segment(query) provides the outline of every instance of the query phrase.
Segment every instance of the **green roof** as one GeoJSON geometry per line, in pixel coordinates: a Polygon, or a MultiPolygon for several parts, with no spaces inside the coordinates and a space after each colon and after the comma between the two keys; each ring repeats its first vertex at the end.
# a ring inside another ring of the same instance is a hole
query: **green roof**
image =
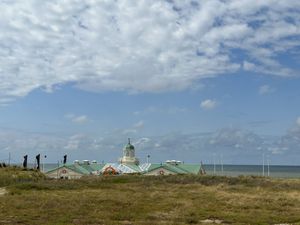
{"type": "Polygon", "coordinates": [[[90,171],[87,169],[83,167],[82,166],[82,165],[77,164],[73,164],[66,167],[69,168],[69,169],[79,173],[87,175],[90,174],[91,171],[90,171]]]}
{"type": "Polygon", "coordinates": [[[102,170],[102,168],[107,164],[99,164],[93,163],[89,166],[95,171],[97,171],[98,169],[98,171],[102,170]]]}
{"type": "Polygon", "coordinates": [[[163,168],[172,172],[179,174],[186,173],[185,171],[179,169],[174,166],[165,164],[151,164],[149,168],[147,168],[149,169],[143,172],[145,173],[150,172],[160,168],[163,168]]]}
{"type": "Polygon", "coordinates": [[[190,173],[194,174],[198,174],[200,170],[201,166],[199,163],[199,165],[195,164],[181,164],[175,165],[169,164],[165,163],[167,164],[151,164],[147,171],[144,171],[144,173],[150,172],[157,169],[162,168],[168,170],[177,174],[186,174],[190,173]]]}
{"type": "Polygon", "coordinates": [[[128,167],[137,172],[142,172],[141,168],[137,165],[132,163],[124,163],[126,164],[122,164],[128,167]]]}
{"type": "Polygon", "coordinates": [[[68,165],[66,164],[64,165],[62,165],[54,168],[47,171],[46,174],[49,173],[50,173],[58,169],[65,167],[67,168],[68,165]]]}
{"type": "Polygon", "coordinates": [[[133,150],[134,148],[134,146],[130,144],[127,144],[125,147],[125,149],[129,149],[133,150]]]}
{"type": "Polygon", "coordinates": [[[180,164],[176,166],[181,169],[186,171],[188,173],[197,174],[199,173],[201,169],[201,165],[199,164],[180,164]]]}
{"type": "Polygon", "coordinates": [[[175,165],[168,164],[164,164],[164,166],[165,168],[178,174],[183,174],[188,173],[188,172],[179,167],[175,165]]]}
{"type": "Polygon", "coordinates": [[[125,147],[125,149],[132,149],[133,151],[134,147],[130,142],[130,138],[128,138],[128,143],[125,147]]]}
{"type": "Polygon", "coordinates": [[[91,164],[79,164],[79,166],[90,172],[92,172],[100,170],[106,165],[104,164],[99,164],[93,163],[91,164]]]}
{"type": "Polygon", "coordinates": [[[66,168],[78,173],[85,175],[91,174],[94,171],[101,170],[104,166],[106,164],[89,164],[91,165],[83,164],[65,164],[50,170],[46,172],[46,174],[54,171],[61,168],[66,168]]]}
{"type": "Polygon", "coordinates": [[[151,163],[151,164],[147,171],[151,171],[161,167],[163,165],[161,164],[155,164],[151,163]]]}
{"type": "MultiPolygon", "coordinates": [[[[157,169],[162,168],[172,172],[176,174],[198,174],[201,168],[201,164],[179,164],[175,165],[166,163],[162,164],[150,164],[149,168],[148,169],[144,171],[137,165],[129,163],[125,163],[127,164],[122,164],[137,172],[147,173],[157,169]]],[[[95,171],[101,171],[106,164],[95,164],[91,163],[93,164],[68,164],[62,165],[46,172],[46,174],[54,171],[61,168],[66,168],[83,175],[88,175],[95,171]]]]}

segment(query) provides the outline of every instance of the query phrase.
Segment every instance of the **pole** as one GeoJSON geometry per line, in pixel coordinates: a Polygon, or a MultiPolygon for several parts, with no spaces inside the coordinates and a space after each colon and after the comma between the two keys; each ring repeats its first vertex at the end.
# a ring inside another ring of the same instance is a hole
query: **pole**
{"type": "Polygon", "coordinates": [[[213,154],[213,158],[214,170],[214,174],[216,174],[216,168],[215,157],[215,153],[213,154]]]}
{"type": "Polygon", "coordinates": [[[45,164],[44,160],[45,162],[45,157],[45,156],[41,158],[43,158],[42,161],[42,172],[44,173],[45,172],[44,167],[44,162],[45,164]]]}
{"type": "Polygon", "coordinates": [[[11,157],[11,153],[9,152],[8,164],[10,167],[11,157]]]}
{"type": "Polygon", "coordinates": [[[59,176],[58,172],[59,174],[59,161],[58,159],[57,168],[57,180],[59,176]]]}
{"type": "Polygon", "coordinates": [[[221,170],[222,176],[224,171],[223,168],[223,155],[221,153],[221,170]]]}
{"type": "Polygon", "coordinates": [[[262,176],[265,176],[264,166],[265,168],[264,161],[264,152],[262,156],[263,157],[263,161],[262,170],[262,176]]]}
{"type": "Polygon", "coordinates": [[[268,176],[269,178],[270,174],[270,166],[269,155],[267,158],[267,168],[268,172],[267,170],[268,176]]]}

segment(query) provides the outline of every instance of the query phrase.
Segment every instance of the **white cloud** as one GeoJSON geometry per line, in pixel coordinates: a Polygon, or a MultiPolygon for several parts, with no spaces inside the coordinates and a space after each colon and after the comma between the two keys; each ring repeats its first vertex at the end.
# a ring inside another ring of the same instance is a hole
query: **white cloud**
{"type": "Polygon", "coordinates": [[[73,115],[75,114],[69,113],[67,114],[65,114],[64,117],[71,120],[72,119],[77,116],[73,115]]]}
{"type": "Polygon", "coordinates": [[[75,150],[79,149],[80,144],[83,138],[84,140],[85,136],[81,134],[74,134],[76,135],[72,135],[69,139],[67,143],[63,148],[69,150],[75,150]]]}
{"type": "Polygon", "coordinates": [[[269,147],[268,150],[269,151],[273,154],[282,154],[283,152],[281,148],[276,146],[274,147],[269,147]]]}
{"type": "Polygon", "coordinates": [[[150,141],[151,143],[151,139],[146,137],[141,137],[143,138],[140,138],[133,143],[134,146],[139,149],[147,147],[147,143],[148,145],[150,141]]]}
{"type": "Polygon", "coordinates": [[[202,109],[208,110],[213,109],[217,106],[217,101],[215,100],[207,99],[203,101],[202,101],[200,105],[202,109]]]}
{"type": "MultiPolygon", "coordinates": [[[[138,157],[143,161],[149,153],[153,162],[160,162],[165,160],[174,158],[188,162],[200,162],[209,163],[208,158],[213,151],[217,156],[223,154],[224,158],[224,162],[233,163],[248,163],[255,164],[260,163],[262,151],[272,156],[272,162],[282,164],[288,163],[296,165],[299,153],[300,137],[300,128],[291,130],[284,135],[275,137],[256,134],[250,131],[234,128],[225,128],[214,132],[204,133],[182,133],[178,132],[170,133],[160,136],[145,137],[135,133],[132,141],[135,145],[138,157]]],[[[108,132],[102,135],[96,134],[68,134],[70,135],[44,133],[45,134],[4,129],[0,129],[0,159],[5,160],[10,152],[15,163],[20,163],[24,154],[29,154],[32,161],[34,160],[34,156],[39,153],[46,154],[48,162],[56,162],[63,154],[68,153],[70,160],[87,158],[91,159],[106,160],[114,163],[122,153],[122,148],[127,142],[127,136],[121,129],[108,132]]]]}
{"type": "Polygon", "coordinates": [[[140,111],[136,111],[132,113],[134,114],[133,115],[137,116],[141,114],[141,112],[140,111]]]}
{"type": "Polygon", "coordinates": [[[88,122],[88,117],[85,115],[80,115],[82,116],[78,116],[72,119],[73,122],[75,123],[82,124],[88,122]]]}
{"type": "Polygon", "coordinates": [[[33,0],[22,1],[12,0],[0,2],[0,11],[2,18],[0,25],[0,81],[0,99],[13,99],[26,95],[37,88],[51,92],[58,86],[70,83],[89,91],[101,91],[110,90],[135,92],[157,92],[190,88],[198,85],[199,80],[230,72],[234,72],[242,68],[246,70],[283,76],[292,76],[296,72],[281,64],[279,55],[295,49],[299,44],[300,26],[299,1],[291,0],[280,1],[272,0],[255,2],[248,0],[231,0],[225,2],[221,0],[205,1],[182,1],[142,0],[136,5],[129,0],[111,1],[78,0],[56,1],[45,0],[42,5],[33,0]],[[242,52],[237,54],[236,50],[242,52]]]}
{"type": "Polygon", "coordinates": [[[135,129],[130,129],[132,128],[128,129],[124,129],[122,133],[122,134],[127,135],[132,135],[137,133],[137,130],[135,129]]]}
{"type": "Polygon", "coordinates": [[[178,107],[172,106],[174,107],[158,106],[150,106],[140,111],[137,111],[132,114],[136,115],[149,114],[155,113],[164,114],[173,114],[184,113],[188,111],[188,109],[184,107],[178,107]]]}
{"type": "Polygon", "coordinates": [[[123,135],[134,135],[138,133],[138,131],[144,128],[144,122],[145,121],[141,120],[139,121],[136,123],[135,123],[130,127],[126,129],[120,129],[120,131],[121,131],[123,135]]]}
{"type": "Polygon", "coordinates": [[[243,69],[246,71],[254,71],[256,67],[255,64],[247,61],[244,61],[243,64],[243,69]]]}
{"type": "Polygon", "coordinates": [[[133,125],[134,128],[139,129],[143,128],[144,126],[144,120],[143,122],[142,120],[138,122],[133,125]]]}
{"type": "Polygon", "coordinates": [[[85,115],[81,115],[77,116],[73,114],[66,114],[65,117],[66,118],[73,122],[74,123],[80,124],[84,124],[88,122],[89,120],[89,118],[85,115]]]}
{"type": "Polygon", "coordinates": [[[300,117],[298,117],[296,121],[297,124],[300,128],[300,117]]]}
{"type": "Polygon", "coordinates": [[[259,87],[259,91],[258,91],[260,95],[268,94],[274,92],[275,90],[271,87],[268,85],[263,85],[259,87]]]}

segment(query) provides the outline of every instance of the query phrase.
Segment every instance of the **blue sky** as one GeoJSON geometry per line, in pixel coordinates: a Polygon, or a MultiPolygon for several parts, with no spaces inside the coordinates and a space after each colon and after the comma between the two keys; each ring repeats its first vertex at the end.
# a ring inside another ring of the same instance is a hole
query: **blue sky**
{"type": "Polygon", "coordinates": [[[38,1],[30,0],[25,3],[18,1],[2,1],[0,8],[3,19],[0,23],[0,160],[6,160],[10,151],[15,162],[21,161],[24,154],[29,154],[32,161],[37,153],[47,155],[47,162],[55,162],[67,153],[70,159],[95,159],[99,161],[117,161],[128,136],[132,138],[142,162],[149,153],[152,161],[158,162],[170,159],[183,160],[187,162],[199,162],[212,163],[213,155],[222,156],[224,163],[245,164],[260,164],[263,153],[269,157],[272,164],[298,165],[300,158],[300,87],[299,71],[300,67],[300,3],[292,0],[271,0],[254,3],[250,0],[170,1],[140,1],[136,3],[124,0],[116,1],[46,1],[42,6],[38,1]]]}

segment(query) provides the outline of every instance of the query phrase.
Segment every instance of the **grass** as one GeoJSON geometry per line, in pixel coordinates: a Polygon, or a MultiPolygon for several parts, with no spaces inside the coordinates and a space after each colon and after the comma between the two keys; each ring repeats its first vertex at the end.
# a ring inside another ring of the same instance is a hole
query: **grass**
{"type": "MultiPolygon", "coordinates": [[[[86,177],[79,180],[49,180],[40,175],[30,175],[38,179],[29,180],[25,179],[16,179],[7,186],[8,194],[0,196],[0,224],[103,224],[107,225],[114,224],[138,224],[151,225],[172,224],[176,225],[187,224],[201,224],[205,219],[216,220],[221,220],[223,224],[278,224],[283,223],[300,224],[300,180],[294,179],[271,179],[259,177],[230,177],[208,176],[161,176],[155,177],[131,176],[86,177]]],[[[36,171],[28,171],[24,173],[36,173],[36,171]]]]}
{"type": "Polygon", "coordinates": [[[11,166],[11,167],[0,168],[0,187],[2,187],[17,183],[21,183],[25,182],[36,181],[42,180],[46,178],[43,174],[36,170],[32,169],[23,169],[19,167],[15,166],[11,166]]]}

